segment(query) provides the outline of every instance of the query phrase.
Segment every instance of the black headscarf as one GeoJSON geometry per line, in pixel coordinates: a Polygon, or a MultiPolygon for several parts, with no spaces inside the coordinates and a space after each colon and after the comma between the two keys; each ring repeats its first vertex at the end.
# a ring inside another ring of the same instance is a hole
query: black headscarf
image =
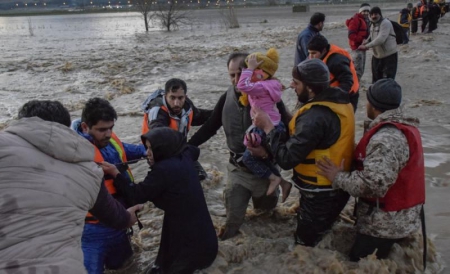
{"type": "Polygon", "coordinates": [[[143,144],[147,148],[145,141],[149,139],[151,146],[155,163],[162,160],[170,158],[179,154],[184,150],[187,145],[186,142],[186,137],[181,133],[177,131],[167,127],[161,127],[152,129],[141,137],[143,144]]]}

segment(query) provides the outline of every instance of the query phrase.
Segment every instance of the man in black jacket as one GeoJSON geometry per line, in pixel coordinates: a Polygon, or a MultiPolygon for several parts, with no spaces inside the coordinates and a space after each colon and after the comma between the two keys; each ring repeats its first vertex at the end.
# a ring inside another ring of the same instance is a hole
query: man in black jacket
{"type": "Polygon", "coordinates": [[[327,39],[323,36],[317,36],[312,38],[308,45],[309,58],[319,58],[327,65],[330,75],[330,87],[338,87],[349,94],[350,101],[356,111],[359,95],[359,81],[355,67],[350,55],[347,51],[333,44],[329,44],[327,39]]]}
{"type": "Polygon", "coordinates": [[[301,195],[300,200],[300,207],[297,213],[297,230],[295,234],[296,243],[308,246],[315,246],[331,227],[348,201],[349,195],[341,190],[334,190],[329,180],[317,174],[316,162],[325,156],[331,157],[333,162],[339,164],[343,162],[344,170],[350,170],[354,141],[354,113],[347,95],[341,89],[329,87],[329,72],[327,66],[318,59],[309,59],[294,67],[292,72],[293,78],[291,85],[297,94],[298,99],[303,105],[294,116],[289,124],[290,137],[283,133],[276,132],[267,115],[260,110],[253,110],[254,124],[266,132],[267,137],[265,146],[270,149],[266,152],[263,145],[257,148],[249,148],[256,157],[268,154],[285,170],[293,169],[293,180],[301,195]]]}
{"type": "MultiPolygon", "coordinates": [[[[228,73],[232,84],[224,94],[220,98],[213,111],[212,115],[205,123],[192,137],[188,143],[195,146],[199,146],[216,134],[217,130],[223,127],[225,132],[227,145],[230,151],[229,163],[227,167],[228,171],[228,178],[227,185],[224,191],[225,204],[227,215],[226,223],[224,228],[218,236],[223,240],[233,237],[237,234],[241,225],[243,224],[248,203],[251,197],[253,201],[254,208],[265,210],[271,210],[276,206],[278,199],[279,191],[275,191],[272,195],[266,196],[269,180],[260,178],[247,169],[242,162],[242,156],[245,150],[243,142],[245,132],[252,123],[249,105],[243,106],[239,100],[241,94],[236,88],[241,72],[241,68],[245,66],[244,60],[248,54],[236,52],[230,55],[227,62],[228,73]]],[[[282,102],[277,104],[281,114],[283,123],[288,121],[290,116],[287,112],[282,102]]]]}

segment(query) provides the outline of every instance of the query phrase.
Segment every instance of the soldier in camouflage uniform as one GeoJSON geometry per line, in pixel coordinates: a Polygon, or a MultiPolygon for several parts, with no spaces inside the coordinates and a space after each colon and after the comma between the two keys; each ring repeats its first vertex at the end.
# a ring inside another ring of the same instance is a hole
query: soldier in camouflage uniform
{"type": "Polygon", "coordinates": [[[353,262],[372,253],[377,249],[376,254],[378,258],[386,258],[393,244],[417,231],[420,226],[420,215],[425,198],[424,161],[420,134],[417,128],[419,123],[418,119],[405,115],[400,107],[401,99],[401,88],[393,79],[381,79],[371,86],[367,94],[367,114],[369,118],[373,119],[355,151],[355,161],[357,170],[352,172],[345,172],[327,159],[319,162],[318,166],[322,171],[318,173],[323,175],[333,182],[333,188],[346,190],[351,196],[360,197],[357,206],[357,237],[349,257],[353,262]]]}

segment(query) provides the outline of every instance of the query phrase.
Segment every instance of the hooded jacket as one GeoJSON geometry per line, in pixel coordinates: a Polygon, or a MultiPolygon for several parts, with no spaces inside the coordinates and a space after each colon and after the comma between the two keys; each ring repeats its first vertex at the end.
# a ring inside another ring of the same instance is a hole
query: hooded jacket
{"type": "MultiPolygon", "coordinates": [[[[399,173],[406,165],[410,156],[409,146],[405,136],[397,127],[390,125],[386,125],[379,129],[371,138],[366,148],[366,155],[364,161],[364,170],[349,172],[339,172],[333,182],[333,188],[340,188],[346,191],[351,195],[355,197],[384,197],[389,189],[396,181],[399,173]]],[[[371,213],[370,205],[364,202],[359,202],[357,209],[357,218],[358,216],[357,228],[358,232],[369,236],[394,239],[403,238],[418,230],[420,224],[420,220],[419,216],[422,205],[418,205],[405,209],[393,212],[388,212],[374,207],[371,213]]],[[[383,122],[394,122],[417,127],[419,122],[416,118],[406,116],[400,108],[392,110],[389,110],[381,114],[371,122],[368,129],[372,128],[383,122]]]]}
{"type": "Polygon", "coordinates": [[[381,59],[396,53],[397,51],[397,46],[395,33],[393,27],[391,23],[388,19],[381,17],[378,22],[372,22],[370,32],[370,36],[369,42],[364,45],[367,47],[373,49],[373,56],[378,59],[381,59]]]}
{"type": "Polygon", "coordinates": [[[54,122],[44,121],[36,117],[19,119],[0,134],[0,272],[7,269],[23,273],[61,273],[74,274],[85,273],[81,248],[81,236],[87,211],[93,207],[98,195],[104,172],[92,161],[94,157],[94,149],[90,143],[69,128],[54,122]]]}

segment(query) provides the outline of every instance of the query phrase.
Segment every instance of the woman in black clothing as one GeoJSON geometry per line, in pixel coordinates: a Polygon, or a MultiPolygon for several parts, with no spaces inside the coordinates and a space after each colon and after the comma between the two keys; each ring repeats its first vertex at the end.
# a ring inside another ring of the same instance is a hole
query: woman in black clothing
{"type": "Polygon", "coordinates": [[[206,203],[194,164],[199,155],[199,148],[187,145],[185,137],[181,133],[169,128],[154,128],[141,137],[143,142],[147,149],[148,161],[151,168],[143,182],[131,186],[121,180],[120,173],[111,172],[116,176],[115,185],[118,190],[125,193],[136,203],[150,201],[165,212],[159,249],[155,264],[149,273],[193,273],[195,270],[205,268],[212,264],[217,254],[218,246],[216,234],[206,203]]]}

